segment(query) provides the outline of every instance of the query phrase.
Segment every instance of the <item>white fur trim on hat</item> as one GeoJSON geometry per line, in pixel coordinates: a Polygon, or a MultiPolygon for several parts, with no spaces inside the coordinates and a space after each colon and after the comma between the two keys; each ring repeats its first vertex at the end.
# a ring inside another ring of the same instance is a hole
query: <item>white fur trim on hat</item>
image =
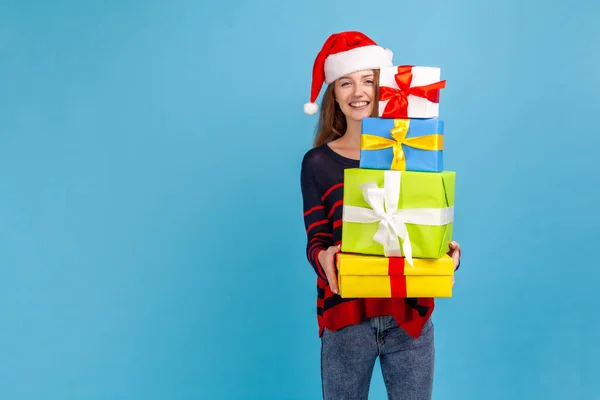
{"type": "Polygon", "coordinates": [[[355,48],[344,52],[329,55],[325,61],[324,66],[325,78],[325,82],[329,84],[342,77],[347,74],[366,69],[379,69],[385,67],[389,67],[393,66],[392,59],[394,54],[391,50],[375,45],[369,45],[355,48]]]}

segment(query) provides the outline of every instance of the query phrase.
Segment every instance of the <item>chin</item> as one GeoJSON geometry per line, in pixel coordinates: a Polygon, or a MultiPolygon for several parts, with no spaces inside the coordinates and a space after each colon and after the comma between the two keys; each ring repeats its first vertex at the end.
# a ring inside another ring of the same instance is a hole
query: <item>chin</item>
{"type": "Polygon", "coordinates": [[[345,115],[348,120],[361,121],[365,118],[371,117],[373,111],[373,107],[372,103],[366,107],[362,109],[355,109],[349,105],[345,105],[342,107],[342,111],[345,115]]]}
{"type": "Polygon", "coordinates": [[[363,119],[371,117],[372,113],[372,110],[362,110],[360,111],[355,111],[351,112],[350,117],[352,119],[358,121],[362,121],[363,119]]]}

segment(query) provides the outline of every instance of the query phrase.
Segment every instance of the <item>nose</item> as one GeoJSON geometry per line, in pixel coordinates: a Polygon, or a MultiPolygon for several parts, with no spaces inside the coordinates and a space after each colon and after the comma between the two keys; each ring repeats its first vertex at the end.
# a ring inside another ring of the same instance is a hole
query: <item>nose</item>
{"type": "Polygon", "coordinates": [[[363,88],[362,85],[358,84],[356,85],[354,85],[354,96],[358,97],[362,96],[363,92],[363,88]]]}

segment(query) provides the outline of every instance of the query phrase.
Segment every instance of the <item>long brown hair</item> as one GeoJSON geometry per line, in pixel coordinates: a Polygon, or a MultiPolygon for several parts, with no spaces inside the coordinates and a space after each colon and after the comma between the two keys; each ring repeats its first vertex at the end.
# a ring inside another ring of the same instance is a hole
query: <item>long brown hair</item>
{"type": "MultiPolygon", "coordinates": [[[[322,103],[320,109],[320,114],[313,146],[316,147],[327,143],[344,135],[347,127],[346,118],[335,99],[334,90],[335,82],[328,85],[323,96],[322,103]]],[[[374,69],[375,94],[373,104],[371,117],[377,117],[379,104],[379,69],[374,69]]]]}

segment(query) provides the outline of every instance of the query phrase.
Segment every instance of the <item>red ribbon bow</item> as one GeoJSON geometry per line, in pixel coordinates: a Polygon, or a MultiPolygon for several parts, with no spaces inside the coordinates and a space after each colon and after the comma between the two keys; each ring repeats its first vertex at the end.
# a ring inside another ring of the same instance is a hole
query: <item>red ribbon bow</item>
{"type": "Polygon", "coordinates": [[[413,76],[412,71],[412,66],[398,66],[398,72],[395,76],[396,83],[399,89],[384,86],[380,87],[380,101],[384,101],[389,100],[381,116],[383,118],[408,118],[407,112],[408,110],[408,96],[411,95],[424,98],[435,103],[439,103],[439,95],[440,89],[445,88],[446,80],[436,82],[428,85],[411,87],[412,80],[413,76]]]}

